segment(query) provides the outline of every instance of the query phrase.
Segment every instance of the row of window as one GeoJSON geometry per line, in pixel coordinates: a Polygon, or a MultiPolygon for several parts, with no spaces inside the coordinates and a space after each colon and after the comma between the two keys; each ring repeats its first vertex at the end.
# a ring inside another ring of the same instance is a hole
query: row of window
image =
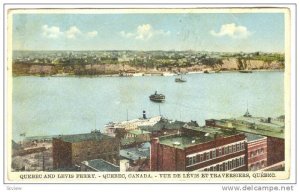
{"type": "Polygon", "coordinates": [[[263,154],[265,150],[263,149],[265,148],[261,148],[254,151],[251,151],[250,153],[250,157],[253,157],[263,154]]]}
{"type": "Polygon", "coordinates": [[[235,144],[224,147],[220,147],[220,148],[202,153],[196,154],[187,158],[187,166],[191,165],[205,161],[212,159],[214,159],[223,155],[227,155],[228,154],[237,152],[245,149],[245,144],[244,142],[240,142],[240,143],[235,144]]]}
{"type": "Polygon", "coordinates": [[[266,161],[264,160],[260,161],[262,162],[257,162],[249,165],[249,171],[254,171],[259,170],[265,167],[266,165],[266,161]]]}
{"type": "Polygon", "coordinates": [[[201,170],[202,171],[226,171],[230,170],[235,169],[244,165],[245,163],[244,157],[238,157],[240,158],[235,158],[235,159],[224,162],[223,163],[212,166],[209,167],[201,170]]]}

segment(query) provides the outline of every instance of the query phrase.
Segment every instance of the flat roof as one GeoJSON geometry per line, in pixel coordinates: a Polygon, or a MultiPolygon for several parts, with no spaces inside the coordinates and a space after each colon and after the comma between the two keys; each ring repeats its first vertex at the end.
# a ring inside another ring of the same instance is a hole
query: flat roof
{"type": "Polygon", "coordinates": [[[160,144],[161,144],[177,148],[182,149],[186,148],[203,143],[204,143],[215,140],[215,135],[217,135],[217,137],[225,137],[240,134],[240,132],[234,132],[232,131],[219,128],[205,126],[203,127],[199,127],[185,126],[184,128],[193,130],[198,131],[200,132],[197,136],[183,135],[175,134],[177,135],[166,136],[160,137],[159,140],[160,144]]]}
{"type": "Polygon", "coordinates": [[[267,137],[261,135],[249,133],[244,133],[246,137],[248,142],[259,140],[267,137]]]}
{"type": "Polygon", "coordinates": [[[64,140],[62,141],[73,143],[85,141],[91,141],[89,140],[95,141],[99,141],[107,139],[112,139],[112,137],[105,135],[99,132],[95,132],[97,133],[89,133],[81,134],[65,135],[61,135],[55,138],[59,139],[64,140]]]}
{"type": "Polygon", "coordinates": [[[117,166],[109,162],[105,161],[102,159],[93,159],[95,160],[84,161],[81,163],[91,168],[97,170],[95,171],[112,172],[116,172],[120,171],[120,170],[119,166],[117,166]]]}
{"type": "Polygon", "coordinates": [[[274,121],[270,123],[264,122],[265,118],[253,117],[237,117],[239,118],[226,119],[222,119],[222,121],[230,122],[232,123],[232,127],[227,127],[230,128],[235,128],[240,131],[257,134],[266,136],[279,138],[284,139],[284,122],[278,123],[279,121],[275,124],[274,121]]]}

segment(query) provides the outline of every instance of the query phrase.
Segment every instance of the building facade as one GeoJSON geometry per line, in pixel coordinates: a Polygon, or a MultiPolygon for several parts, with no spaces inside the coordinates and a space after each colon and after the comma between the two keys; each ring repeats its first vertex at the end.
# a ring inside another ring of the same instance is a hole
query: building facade
{"type": "Polygon", "coordinates": [[[267,156],[268,152],[267,147],[267,137],[266,137],[259,135],[249,133],[245,133],[247,141],[248,157],[248,170],[251,171],[255,171],[263,169],[267,166],[267,156]]]}
{"type": "Polygon", "coordinates": [[[186,126],[181,129],[180,134],[165,136],[152,139],[151,146],[151,171],[243,171],[247,170],[247,155],[245,134],[234,131],[228,131],[216,128],[208,127],[194,127],[186,126]]]}
{"type": "Polygon", "coordinates": [[[53,138],[53,169],[67,169],[80,166],[81,162],[96,159],[102,159],[113,164],[118,165],[119,163],[119,150],[120,146],[118,138],[114,138],[104,135],[99,132],[95,132],[93,133],[82,134],[70,135],[66,135],[60,136],[56,138],[53,138]]]}
{"type": "Polygon", "coordinates": [[[219,120],[213,119],[206,120],[206,125],[209,126],[227,129],[235,129],[242,132],[246,133],[250,133],[258,135],[265,136],[267,141],[267,166],[271,166],[278,163],[283,162],[285,159],[285,125],[283,120],[279,119],[273,119],[269,117],[268,118],[256,117],[252,117],[248,112],[244,116],[231,119],[223,119],[219,120]]]}

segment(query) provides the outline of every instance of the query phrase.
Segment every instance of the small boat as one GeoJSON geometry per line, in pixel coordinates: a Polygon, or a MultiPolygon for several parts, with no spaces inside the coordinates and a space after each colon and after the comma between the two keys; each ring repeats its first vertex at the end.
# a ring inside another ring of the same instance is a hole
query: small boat
{"type": "Polygon", "coordinates": [[[204,73],[208,74],[209,73],[208,70],[204,70],[204,73]]]}
{"type": "Polygon", "coordinates": [[[162,94],[158,94],[156,90],[155,93],[149,96],[149,98],[151,101],[158,102],[164,102],[165,100],[165,95],[162,94]]]}
{"type": "Polygon", "coordinates": [[[175,82],[186,82],[186,79],[184,78],[182,78],[182,74],[180,78],[175,78],[175,82]]]}

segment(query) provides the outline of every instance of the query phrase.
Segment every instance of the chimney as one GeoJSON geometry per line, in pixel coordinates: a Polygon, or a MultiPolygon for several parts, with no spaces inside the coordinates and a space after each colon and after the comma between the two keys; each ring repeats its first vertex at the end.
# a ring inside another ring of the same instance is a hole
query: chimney
{"type": "Polygon", "coordinates": [[[144,109],[143,111],[143,119],[147,119],[146,115],[146,111],[144,109]]]}
{"type": "Polygon", "coordinates": [[[271,123],[271,117],[268,117],[267,122],[270,123],[271,123]]]}

